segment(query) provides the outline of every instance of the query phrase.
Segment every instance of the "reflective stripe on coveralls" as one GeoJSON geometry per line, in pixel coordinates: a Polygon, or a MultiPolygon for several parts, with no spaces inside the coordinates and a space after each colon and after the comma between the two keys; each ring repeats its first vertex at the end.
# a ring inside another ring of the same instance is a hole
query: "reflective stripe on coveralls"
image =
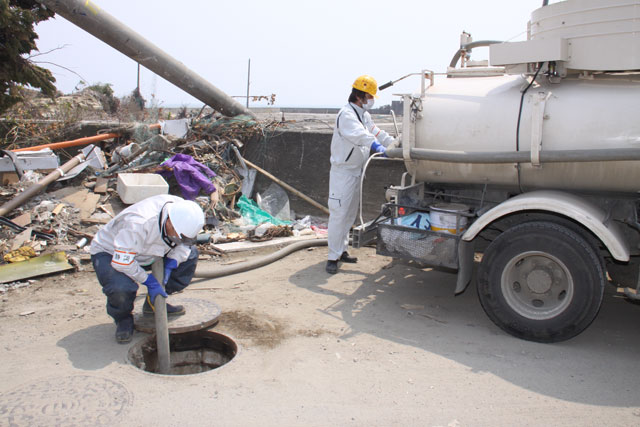
{"type": "Polygon", "coordinates": [[[98,231],[91,244],[91,254],[94,255],[101,252],[105,252],[113,255],[112,268],[128,276],[133,280],[143,284],[149,274],[141,267],[151,264],[155,258],[167,257],[175,259],[180,264],[188,258],[191,249],[184,245],[178,245],[172,248],[163,239],[160,225],[167,219],[167,213],[163,211],[164,205],[169,202],[177,202],[184,199],[170,195],[159,195],[150,197],[131,206],[124,210],[98,231]],[[163,217],[159,224],[159,216],[163,217]]]}

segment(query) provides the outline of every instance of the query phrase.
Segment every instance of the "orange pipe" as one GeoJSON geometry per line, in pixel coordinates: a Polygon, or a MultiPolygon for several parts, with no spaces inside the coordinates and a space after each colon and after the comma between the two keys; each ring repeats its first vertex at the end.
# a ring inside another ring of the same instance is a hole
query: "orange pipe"
{"type": "MultiPolygon", "coordinates": [[[[17,152],[32,151],[36,151],[47,148],[53,149],[60,149],[64,148],[77,146],[90,144],[90,143],[102,141],[108,139],[115,138],[120,136],[120,134],[112,133],[107,133],[94,136],[81,138],[73,140],[66,141],[55,143],[46,144],[37,146],[21,148],[10,151],[17,152]]],[[[160,124],[153,124],[148,127],[152,129],[160,128],[160,124]]]]}
{"type": "Polygon", "coordinates": [[[47,148],[54,149],[58,149],[70,147],[90,144],[90,143],[102,141],[108,139],[115,138],[119,136],[119,134],[113,133],[104,134],[67,141],[36,146],[23,148],[12,150],[13,152],[36,151],[47,148]]]}

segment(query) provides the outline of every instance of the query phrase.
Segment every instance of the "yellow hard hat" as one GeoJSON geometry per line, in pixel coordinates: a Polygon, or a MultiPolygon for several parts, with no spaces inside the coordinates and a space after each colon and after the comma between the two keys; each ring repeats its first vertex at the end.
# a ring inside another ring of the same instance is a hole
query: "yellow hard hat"
{"type": "Polygon", "coordinates": [[[352,87],[358,90],[362,91],[371,95],[378,99],[377,92],[378,86],[376,80],[372,77],[368,75],[362,75],[355,80],[352,87]]]}

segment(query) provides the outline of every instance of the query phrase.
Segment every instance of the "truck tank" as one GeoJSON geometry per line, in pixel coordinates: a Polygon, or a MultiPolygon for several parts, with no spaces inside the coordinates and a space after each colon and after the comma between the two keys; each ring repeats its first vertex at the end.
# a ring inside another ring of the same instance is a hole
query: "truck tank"
{"type": "Polygon", "coordinates": [[[459,153],[512,153],[529,158],[528,162],[465,163],[419,159],[403,154],[407,169],[417,180],[432,183],[493,185],[525,191],[538,188],[598,192],[637,192],[640,188],[640,157],[619,156],[614,160],[603,161],[602,153],[640,148],[640,22],[640,2],[621,0],[569,0],[542,7],[533,12],[528,27],[528,40],[522,42],[492,43],[490,47],[490,67],[485,67],[485,77],[474,77],[484,70],[471,67],[447,71],[448,78],[435,78],[429,88],[422,90],[412,116],[414,123],[409,144],[411,149],[436,150],[459,153]],[[546,153],[580,151],[587,156],[576,162],[541,162],[546,153]],[[588,161],[592,149],[601,154],[588,161]]]}
{"type": "MultiPolygon", "coordinates": [[[[468,152],[500,152],[517,151],[532,152],[532,146],[540,151],[633,148],[640,148],[640,75],[593,75],[588,79],[567,77],[557,84],[539,78],[524,96],[520,124],[518,145],[516,139],[520,98],[529,81],[523,76],[509,76],[439,79],[428,89],[422,104],[422,114],[415,121],[415,148],[468,152]]],[[[480,164],[411,160],[407,162],[408,170],[413,171],[417,180],[433,183],[468,184],[484,184],[531,189],[537,188],[600,191],[637,192],[640,188],[640,161],[608,161],[559,163],[521,164],[519,181],[516,164],[480,164]]]]}

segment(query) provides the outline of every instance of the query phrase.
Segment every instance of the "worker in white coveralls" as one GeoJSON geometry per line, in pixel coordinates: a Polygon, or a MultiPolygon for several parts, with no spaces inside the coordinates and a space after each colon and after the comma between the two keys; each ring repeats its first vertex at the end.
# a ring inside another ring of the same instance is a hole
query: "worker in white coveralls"
{"type": "MultiPolygon", "coordinates": [[[[98,231],[91,244],[91,259],[98,279],[107,298],[106,309],[117,325],[115,337],[117,342],[124,343],[131,341],[134,327],[132,312],[139,282],[147,286],[147,295],[143,307],[143,315],[153,315],[155,298],[159,295],[166,297],[170,294],[183,290],[189,285],[195,272],[198,256],[195,244],[197,235],[204,225],[204,213],[198,204],[173,195],[157,195],[140,201],[124,210],[98,231]],[[149,270],[155,259],[163,259],[165,290],[149,270]]],[[[173,316],[185,314],[184,307],[167,304],[167,315],[173,316]]]]}
{"type": "Polygon", "coordinates": [[[328,205],[330,213],[328,228],[328,259],[325,270],[334,275],[338,270],[338,262],[356,263],[357,259],[347,253],[349,230],[355,221],[359,202],[360,180],[364,165],[369,156],[370,150],[384,154],[387,146],[394,144],[394,139],[375,125],[368,111],[373,107],[377,91],[377,82],[372,76],[364,75],[357,78],[353,84],[347,105],[340,110],[337,116],[331,144],[331,163],[328,205]]]}

